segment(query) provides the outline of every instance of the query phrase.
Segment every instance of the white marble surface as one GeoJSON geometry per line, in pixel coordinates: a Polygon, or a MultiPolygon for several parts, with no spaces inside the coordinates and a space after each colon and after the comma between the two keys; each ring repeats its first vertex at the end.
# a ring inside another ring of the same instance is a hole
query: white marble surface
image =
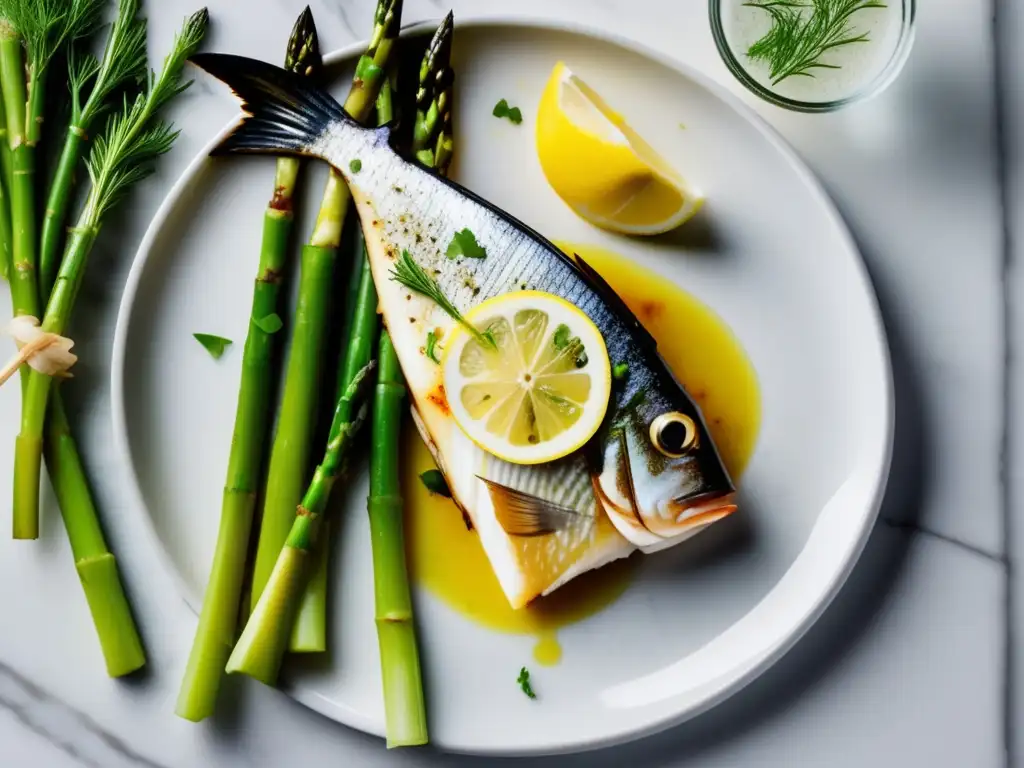
{"type": "MultiPolygon", "coordinates": [[[[892,90],[870,103],[825,117],[794,115],[755,105],[801,151],[834,195],[864,251],[883,306],[895,362],[897,394],[897,456],[881,522],[849,584],[813,631],[769,673],[737,697],[691,723],[638,744],[556,762],[572,766],[924,766],[985,768],[1024,763],[1024,731],[1013,718],[1024,675],[1008,638],[1024,639],[1024,595],[1007,580],[1008,566],[1023,551],[1024,399],[1016,396],[1024,351],[1024,228],[1015,228],[1024,218],[1024,52],[1024,8],[1015,0],[928,0],[919,11],[917,44],[907,68],[892,90]]],[[[113,545],[125,570],[150,655],[149,672],[137,679],[111,682],[104,673],[55,506],[47,499],[41,541],[32,546],[0,540],[0,766],[276,766],[296,763],[374,766],[492,765],[425,750],[387,753],[378,742],[315,716],[274,691],[232,679],[226,715],[198,727],[173,717],[173,701],[195,622],[168,576],[152,565],[156,558],[123,491],[123,475],[110,450],[108,354],[116,307],[130,258],[160,198],[189,159],[236,109],[227,95],[201,83],[174,111],[183,134],[173,153],[101,240],[84,292],[90,324],[75,331],[86,364],[68,394],[113,545]]],[[[717,58],[701,0],[463,0],[453,3],[457,14],[542,15],[614,29],[731,82],[717,58]]],[[[277,49],[299,8],[292,0],[213,0],[209,49],[260,56],[277,49]]],[[[316,0],[312,5],[325,47],[342,46],[368,29],[373,0],[316,0]]],[[[190,2],[148,0],[153,54],[161,55],[190,2]]],[[[406,0],[407,21],[440,16],[443,0],[406,0]]],[[[10,466],[14,426],[0,425],[0,467],[10,466]]],[[[0,499],[10,498],[9,474],[0,471],[0,499]]]]}

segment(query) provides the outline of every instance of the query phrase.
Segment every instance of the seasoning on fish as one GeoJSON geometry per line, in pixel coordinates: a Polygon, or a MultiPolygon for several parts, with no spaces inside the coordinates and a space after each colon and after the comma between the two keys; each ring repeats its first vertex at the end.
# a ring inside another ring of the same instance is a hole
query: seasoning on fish
{"type": "Polygon", "coordinates": [[[648,553],[678,543],[735,511],[735,489],[699,410],[660,357],[653,338],[608,285],[582,258],[570,259],[536,232],[462,187],[398,156],[389,144],[389,128],[366,129],[351,120],[333,98],[298,77],[266,63],[237,56],[201,54],[192,61],[232,87],[249,115],[215,153],[291,153],[324,158],[346,177],[360,216],[380,305],[412,397],[414,420],[448,481],[454,500],[470,517],[511,606],[520,607],[582,573],[640,549],[648,553]],[[478,447],[456,424],[440,368],[423,353],[424,339],[430,330],[449,340],[457,324],[451,313],[392,278],[406,251],[459,315],[467,315],[483,301],[528,288],[557,296],[580,310],[598,328],[610,358],[629,373],[612,387],[606,415],[597,433],[579,450],[549,463],[526,465],[501,460],[478,447]],[[442,249],[468,228],[488,257],[450,259],[442,249]],[[357,175],[349,167],[356,158],[362,164],[357,175]]]}

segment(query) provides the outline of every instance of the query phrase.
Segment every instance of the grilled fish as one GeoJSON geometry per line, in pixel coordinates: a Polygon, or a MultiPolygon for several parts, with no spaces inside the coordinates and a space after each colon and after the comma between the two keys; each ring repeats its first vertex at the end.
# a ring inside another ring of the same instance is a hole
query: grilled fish
{"type": "Polygon", "coordinates": [[[352,193],[364,232],[381,310],[411,392],[414,420],[448,481],[455,501],[471,519],[511,606],[518,608],[585,571],[640,549],[648,553],[678,543],[735,511],[735,489],[699,410],[659,355],[653,338],[604,280],[579,257],[571,259],[533,230],[457,184],[398,155],[391,146],[389,126],[370,130],[353,121],[333,98],[300,77],[263,62],[231,55],[199,54],[191,61],[231,87],[248,115],[214,153],[290,153],[324,159],[342,173],[352,193]],[[510,464],[482,451],[459,430],[449,410],[439,368],[423,351],[428,329],[445,336],[454,323],[437,305],[392,280],[392,268],[403,249],[409,251],[461,313],[492,297],[526,288],[554,293],[581,309],[603,333],[611,361],[627,363],[627,377],[615,386],[603,425],[583,449],[554,462],[530,466],[510,464]],[[486,258],[451,260],[443,252],[455,233],[469,227],[486,251],[486,258]]]}

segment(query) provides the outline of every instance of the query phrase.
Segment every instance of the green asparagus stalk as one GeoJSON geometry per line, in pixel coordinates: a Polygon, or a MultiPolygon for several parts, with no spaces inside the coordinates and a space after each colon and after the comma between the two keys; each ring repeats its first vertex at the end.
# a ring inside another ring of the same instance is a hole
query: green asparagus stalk
{"type": "Polygon", "coordinates": [[[227,672],[246,674],[269,685],[276,683],[283,656],[287,650],[295,615],[313,563],[313,549],[318,538],[332,488],[343,471],[351,445],[367,414],[366,391],[373,362],[356,376],[337,403],[323,460],[317,468],[293,518],[293,523],[267,583],[227,663],[227,672]]]}
{"type": "MultiPolygon", "coordinates": [[[[422,681],[405,552],[403,513],[399,471],[401,422],[405,387],[398,360],[387,329],[380,332],[378,380],[373,415],[370,466],[370,490],[368,504],[375,584],[375,613],[381,662],[388,747],[424,744],[428,737],[422,681]]],[[[412,149],[420,160],[445,172],[452,155],[451,93],[454,77],[450,64],[454,17],[449,12],[429,44],[420,69],[412,149]]],[[[384,103],[383,112],[391,107],[384,103]]]]}
{"type": "MultiPolygon", "coordinates": [[[[242,365],[242,372],[226,481],[223,493],[220,529],[200,618],[177,703],[177,715],[196,722],[212,714],[223,671],[234,641],[258,486],[260,482],[265,443],[272,416],[272,387],[275,338],[259,321],[278,313],[281,283],[287,262],[288,246],[294,218],[293,201],[300,168],[299,160],[290,157],[277,160],[274,193],[264,215],[262,244],[242,365]]],[[[318,74],[321,65],[319,43],[313,18],[308,5],[295,23],[288,44],[285,66],[291,71],[309,76],[318,74]]]]}
{"type": "MultiPolygon", "coordinates": [[[[322,383],[321,361],[326,328],[326,314],[332,286],[327,261],[333,269],[350,200],[348,189],[339,173],[331,169],[310,243],[303,250],[299,295],[300,311],[296,316],[282,399],[282,405],[272,448],[252,585],[252,604],[256,605],[269,579],[293,523],[296,508],[308,478],[316,417],[316,397],[322,383]]],[[[401,0],[380,0],[374,17],[374,30],[366,52],[359,60],[345,109],[356,120],[364,121],[371,111],[383,78],[384,67],[400,29],[401,0]]]]}
{"type": "MultiPolygon", "coordinates": [[[[205,9],[189,17],[178,36],[160,74],[151,78],[147,90],[130,103],[126,98],[123,110],[110,118],[103,134],[96,139],[87,165],[91,186],[68,245],[42,324],[43,331],[64,335],[80,287],[91,250],[105,217],[134,183],[148,176],[156,159],[171,149],[177,135],[169,125],[157,119],[155,113],[169,100],[186,88],[180,77],[186,58],[197,49],[205,32],[208,16],[205,9]]],[[[53,379],[30,370],[23,403],[21,428],[15,452],[14,514],[15,535],[36,534],[38,529],[38,507],[43,430],[53,379]]]]}
{"type": "Polygon", "coordinates": [[[50,406],[45,447],[47,466],[68,535],[80,580],[89,606],[109,675],[115,678],[145,666],[146,657],[119,574],[115,557],[108,549],[76,446],[71,434],[61,397],[55,392],[50,406]]]}
{"type": "MultiPolygon", "coordinates": [[[[11,155],[11,185],[9,189],[11,217],[11,259],[10,282],[15,315],[28,315],[39,317],[39,300],[35,271],[34,238],[34,193],[32,187],[33,160],[31,151],[26,142],[25,128],[26,116],[26,96],[21,38],[11,21],[0,19],[0,87],[3,93],[8,143],[11,155]]],[[[38,531],[37,522],[26,521],[20,526],[15,520],[15,538],[36,538],[38,531]]],[[[0,12],[7,10],[0,6],[0,12]]]]}
{"type": "Polygon", "coordinates": [[[52,283],[58,267],[65,219],[77,169],[83,152],[83,143],[87,141],[94,122],[106,106],[111,93],[124,85],[142,80],[146,73],[146,21],[137,17],[139,0],[120,0],[116,18],[111,28],[101,61],[80,53],[73,47],[69,59],[69,83],[71,87],[71,115],[59,160],[48,194],[39,247],[40,281],[43,285],[52,283]],[[85,84],[90,81],[91,85],[88,98],[82,101],[85,84]]]}

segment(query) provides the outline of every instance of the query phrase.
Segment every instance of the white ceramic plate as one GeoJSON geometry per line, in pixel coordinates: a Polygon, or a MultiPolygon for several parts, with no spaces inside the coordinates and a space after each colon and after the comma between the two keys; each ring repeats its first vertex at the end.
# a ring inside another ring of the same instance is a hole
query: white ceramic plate
{"type": "MultiPolygon", "coordinates": [[[[514,684],[518,668],[530,662],[531,638],[493,633],[463,619],[422,589],[415,592],[433,742],[446,749],[478,753],[544,753],[597,747],[638,737],[692,717],[740,689],[792,646],[824,609],[851,570],[873,525],[888,471],[893,417],[888,354],[875,298],[851,238],[824,192],[790,149],[733,97],[698,73],[626,43],[593,33],[518,22],[460,24],[457,34],[456,179],[553,238],[606,245],[684,286],[720,313],[742,341],[759,374],[764,417],[758,449],[743,479],[741,514],[673,551],[647,557],[633,586],[610,609],[560,632],[564,661],[542,672],[543,699],[530,702],[514,684]],[[557,59],[564,59],[708,194],[707,208],[674,239],[628,240],[601,233],[575,217],[545,184],[534,152],[531,122],[543,84],[557,59]],[[526,121],[518,128],[489,114],[498,97],[522,106],[526,121]]],[[[241,360],[240,344],[217,365],[190,336],[193,331],[217,332],[241,342],[246,331],[262,214],[272,176],[272,160],[248,158],[210,159],[197,157],[158,213],[134,263],[118,320],[113,369],[115,432],[136,479],[140,513],[146,515],[189,604],[198,609],[212,555],[241,360]]],[[[355,477],[335,563],[331,660],[289,672],[286,685],[296,698],[328,717],[377,735],[383,727],[363,477],[355,477]]],[[[362,46],[354,46],[335,57],[351,63],[362,46]]],[[[342,96],[348,78],[340,77],[335,91],[342,96]]]]}

